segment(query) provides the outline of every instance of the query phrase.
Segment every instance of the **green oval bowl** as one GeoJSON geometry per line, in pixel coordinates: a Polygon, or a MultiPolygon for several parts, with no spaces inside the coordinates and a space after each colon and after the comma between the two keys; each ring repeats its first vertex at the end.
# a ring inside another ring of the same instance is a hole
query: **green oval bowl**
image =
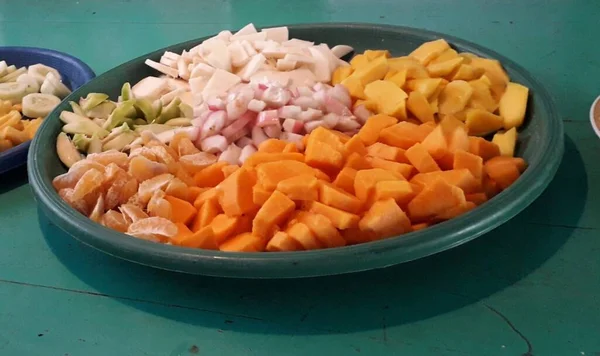
{"type": "Polygon", "coordinates": [[[39,206],[52,222],[77,239],[108,254],[134,262],[158,268],[194,274],[243,278],[293,278],[339,274],[380,268],[417,259],[455,247],[484,234],[512,218],[536,199],[549,184],[556,172],[564,149],[563,127],[552,99],[540,83],[516,63],[491,50],[451,36],[412,28],[353,23],[313,24],[289,26],[291,37],[331,44],[349,44],[358,52],[376,48],[389,49],[394,56],[406,55],[425,41],[444,38],[457,50],[471,52],[480,56],[500,60],[512,80],[530,88],[530,100],[525,125],[520,129],[517,154],[527,160],[529,167],[512,186],[481,206],[461,216],[423,230],[384,240],[339,248],[311,251],[276,253],[236,253],[184,248],[150,242],[130,237],[97,224],[79,213],[63,202],[51,184],[53,177],[66,172],[55,151],[55,140],[62,126],[58,116],[62,110],[69,109],[68,102],[85,96],[91,92],[104,92],[115,98],[119,95],[122,84],[126,81],[134,83],[146,76],[157,74],[143,63],[147,57],[157,61],[166,50],[178,53],[201,42],[204,38],[182,43],[150,53],[121,65],[99,76],[76,91],[46,119],[31,145],[28,161],[30,183],[39,206]]]}

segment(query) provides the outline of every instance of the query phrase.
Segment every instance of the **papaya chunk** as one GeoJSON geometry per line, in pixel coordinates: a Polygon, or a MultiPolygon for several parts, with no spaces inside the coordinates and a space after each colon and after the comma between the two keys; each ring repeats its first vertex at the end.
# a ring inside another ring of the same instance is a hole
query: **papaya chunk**
{"type": "Polygon", "coordinates": [[[218,249],[215,238],[214,233],[211,226],[206,226],[201,229],[191,234],[182,235],[172,239],[171,240],[172,244],[186,247],[206,249],[214,250],[218,249]]]}
{"type": "Polygon", "coordinates": [[[377,142],[367,147],[367,153],[369,156],[382,158],[383,159],[393,161],[403,161],[405,158],[405,152],[403,149],[377,142]]]}
{"type": "Polygon", "coordinates": [[[221,251],[234,252],[259,252],[264,251],[266,246],[266,242],[263,238],[253,235],[247,232],[235,236],[232,238],[224,242],[219,248],[221,251]]]}
{"type": "Polygon", "coordinates": [[[429,153],[425,147],[422,144],[418,143],[406,150],[405,154],[407,158],[410,162],[419,172],[424,173],[432,172],[441,170],[436,162],[429,153]]]}
{"type": "Polygon", "coordinates": [[[167,195],[163,198],[171,204],[171,209],[172,213],[171,216],[171,220],[176,223],[182,223],[186,225],[195,217],[197,213],[197,209],[191,204],[189,202],[172,196],[167,195]]]}
{"type": "Polygon", "coordinates": [[[456,169],[458,170],[440,171],[438,172],[422,173],[416,175],[411,179],[411,183],[420,184],[426,186],[434,183],[437,179],[441,179],[450,184],[461,188],[466,194],[471,193],[480,192],[482,188],[481,181],[475,178],[471,172],[467,169],[456,169]]]}
{"type": "Polygon", "coordinates": [[[275,139],[271,138],[264,141],[258,145],[258,152],[265,153],[282,153],[285,148],[288,142],[277,139],[275,139]]]}
{"type": "Polygon", "coordinates": [[[387,170],[392,172],[398,176],[403,178],[408,179],[413,175],[414,169],[412,165],[408,164],[395,162],[377,157],[367,157],[367,161],[370,163],[373,168],[379,168],[387,170]]]}
{"type": "Polygon", "coordinates": [[[360,211],[362,207],[362,203],[359,199],[352,195],[340,189],[329,183],[325,182],[320,182],[319,187],[319,199],[323,204],[346,211],[352,213],[356,214],[360,211]]]}
{"type": "Polygon", "coordinates": [[[286,232],[282,231],[277,231],[274,235],[269,241],[266,247],[266,250],[271,252],[288,251],[292,251],[303,250],[302,246],[295,240],[289,236],[286,232]]]}
{"type": "Polygon", "coordinates": [[[280,161],[285,160],[293,160],[301,162],[304,162],[304,155],[296,152],[286,153],[281,152],[281,153],[256,152],[246,159],[244,163],[244,167],[254,167],[260,164],[264,163],[280,161]]]}
{"type": "Polygon", "coordinates": [[[191,231],[196,232],[205,227],[209,225],[216,216],[221,213],[221,208],[216,200],[209,200],[201,206],[196,215],[192,224],[191,231]]]}
{"type": "Polygon", "coordinates": [[[257,166],[256,171],[258,180],[265,189],[271,191],[276,189],[278,183],[283,180],[300,175],[314,175],[315,173],[313,168],[302,162],[286,160],[264,163],[257,166]]]}
{"type": "Polygon", "coordinates": [[[473,154],[462,150],[454,152],[453,159],[453,168],[456,170],[464,169],[468,169],[475,178],[480,179],[483,174],[483,159],[479,156],[473,154]]]}
{"type": "Polygon", "coordinates": [[[455,186],[448,183],[442,179],[438,179],[431,184],[426,185],[420,193],[408,203],[408,213],[412,222],[423,222],[454,207],[463,204],[466,200],[463,190],[455,186]]]}
{"type": "Polygon", "coordinates": [[[322,248],[323,246],[306,224],[298,222],[289,227],[286,232],[288,235],[306,250],[310,250],[322,248]]]}
{"type": "Polygon", "coordinates": [[[297,220],[305,224],[323,245],[327,247],[338,247],[346,245],[346,242],[339,232],[328,218],[320,214],[316,214],[300,211],[298,213],[297,220]]]}
{"type": "Polygon", "coordinates": [[[270,237],[269,234],[272,230],[274,226],[278,225],[285,221],[294,210],[295,208],[295,203],[284,194],[278,191],[274,191],[269,198],[259,210],[254,218],[252,226],[252,234],[261,237],[270,237]]]}
{"type": "Polygon", "coordinates": [[[377,141],[382,130],[397,123],[398,120],[394,117],[381,114],[376,115],[372,116],[368,119],[363,127],[359,131],[357,135],[362,141],[366,146],[372,145],[377,141]]]}
{"type": "Polygon", "coordinates": [[[322,215],[329,219],[336,228],[342,230],[358,226],[359,216],[355,214],[349,213],[339,209],[331,207],[316,201],[312,201],[307,204],[307,210],[313,213],[322,215]]]}
{"type": "Polygon", "coordinates": [[[378,201],[374,203],[359,222],[359,228],[364,231],[372,232],[378,238],[383,238],[411,231],[411,222],[403,210],[399,207],[394,199],[390,198],[378,201]]]}
{"type": "Polygon", "coordinates": [[[373,201],[385,200],[391,198],[395,200],[398,205],[404,206],[413,199],[416,193],[413,188],[412,184],[406,181],[382,181],[376,183],[374,192],[373,201]]]}
{"type": "Polygon", "coordinates": [[[334,185],[350,194],[354,194],[354,182],[357,171],[355,169],[348,167],[344,167],[338,174],[335,179],[333,183],[334,185]]]}
{"type": "Polygon", "coordinates": [[[213,164],[205,168],[198,172],[194,176],[194,181],[198,187],[214,187],[226,178],[223,173],[222,168],[227,166],[227,162],[222,161],[213,164]]]}
{"type": "Polygon", "coordinates": [[[291,199],[303,201],[306,200],[318,200],[318,179],[313,175],[300,175],[280,181],[277,186],[277,190],[281,192],[291,199]]]}
{"type": "Polygon", "coordinates": [[[357,198],[364,202],[369,202],[372,198],[376,183],[383,181],[389,181],[404,180],[404,179],[386,170],[379,168],[372,168],[374,169],[362,170],[357,172],[354,183],[354,190],[357,198]]]}
{"type": "Polygon", "coordinates": [[[219,214],[212,219],[210,226],[213,231],[216,244],[220,245],[235,232],[240,218],[238,217],[230,217],[224,214],[219,214]]]}
{"type": "Polygon", "coordinates": [[[238,216],[253,210],[256,206],[253,201],[253,193],[252,188],[256,182],[254,175],[244,168],[240,168],[233,173],[220,183],[219,188],[222,192],[221,196],[219,198],[219,202],[224,212],[229,216],[238,216]]]}
{"type": "Polygon", "coordinates": [[[502,190],[506,189],[516,181],[520,176],[520,170],[515,161],[503,159],[497,159],[493,158],[493,159],[487,161],[484,166],[485,173],[498,184],[498,185],[502,190]]]}

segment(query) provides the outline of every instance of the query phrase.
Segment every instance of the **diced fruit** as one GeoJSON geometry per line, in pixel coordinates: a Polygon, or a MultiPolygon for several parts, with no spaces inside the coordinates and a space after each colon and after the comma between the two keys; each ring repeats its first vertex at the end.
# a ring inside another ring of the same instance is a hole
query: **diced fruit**
{"type": "Polygon", "coordinates": [[[517,136],[517,132],[515,126],[509,130],[503,133],[498,132],[493,136],[492,142],[498,146],[500,151],[500,155],[508,157],[513,157],[516,145],[517,136]]]}
{"type": "Polygon", "coordinates": [[[509,82],[504,93],[501,98],[499,104],[499,114],[504,120],[504,128],[508,130],[515,127],[520,127],[523,123],[526,111],[529,89],[521,84],[509,82]]]}
{"type": "Polygon", "coordinates": [[[366,213],[360,221],[359,226],[361,230],[372,233],[379,238],[389,237],[411,231],[411,223],[408,217],[397,204],[395,200],[391,198],[383,200],[376,201],[366,213]]]}

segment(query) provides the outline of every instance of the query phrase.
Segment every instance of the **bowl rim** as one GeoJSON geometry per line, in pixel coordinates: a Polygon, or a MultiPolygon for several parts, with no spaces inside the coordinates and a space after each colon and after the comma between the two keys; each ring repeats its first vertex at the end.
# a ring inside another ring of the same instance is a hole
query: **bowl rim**
{"type": "Polygon", "coordinates": [[[596,97],[592,104],[590,108],[589,115],[591,125],[595,133],[599,138],[600,136],[600,129],[597,124],[595,118],[594,112],[596,107],[600,107],[600,96],[596,97]]]}
{"type": "MultiPolygon", "coordinates": [[[[298,252],[258,253],[239,253],[187,248],[150,242],[131,237],[104,227],[81,214],[61,200],[51,183],[51,178],[43,176],[41,168],[37,163],[35,152],[41,148],[38,137],[34,140],[28,157],[30,182],[36,199],[48,217],[62,229],[81,241],[104,252],[133,262],[158,268],[187,273],[236,278],[295,278],[342,274],[385,267],[425,257],[457,246],[476,238],[506,222],[528,206],[542,193],[554,176],[562,159],[564,148],[564,135],[563,126],[553,99],[539,81],[521,66],[495,51],[451,35],[411,27],[362,23],[313,23],[309,24],[285,25],[291,30],[323,29],[345,27],[374,31],[396,32],[403,36],[411,36],[423,41],[440,38],[446,39],[450,44],[497,59],[505,66],[509,67],[538,89],[536,96],[546,112],[551,116],[548,120],[548,131],[554,133],[557,137],[548,138],[540,149],[539,165],[528,168],[512,186],[481,206],[454,219],[414,232],[382,240],[337,248],[298,252]],[[519,196],[511,193],[519,190],[527,192],[519,196]],[[360,259],[370,258],[369,263],[359,263],[360,259]],[[292,265],[296,270],[289,272],[292,265]]],[[[145,54],[114,68],[127,65],[131,62],[156,55],[167,48],[205,40],[215,34],[179,43],[145,54]]],[[[101,80],[102,74],[95,80],[101,80]]]]}
{"type": "MultiPolygon", "coordinates": [[[[80,59],[68,53],[46,48],[23,46],[0,46],[0,52],[7,51],[26,54],[34,54],[63,59],[71,67],[81,74],[84,81],[83,85],[96,77],[96,75],[89,65],[84,62],[80,59]]],[[[6,172],[24,164],[27,162],[26,156],[22,161],[13,161],[19,158],[18,156],[23,155],[27,152],[30,147],[32,139],[28,141],[0,153],[0,174],[6,172]],[[3,161],[11,163],[2,165],[3,161]]],[[[74,91],[80,87],[75,88],[68,88],[74,91]]]]}

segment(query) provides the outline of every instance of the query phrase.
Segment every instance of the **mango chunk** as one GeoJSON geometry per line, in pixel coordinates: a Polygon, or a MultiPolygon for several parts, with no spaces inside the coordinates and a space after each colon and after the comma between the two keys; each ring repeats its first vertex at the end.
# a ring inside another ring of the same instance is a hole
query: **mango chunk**
{"type": "Polygon", "coordinates": [[[510,82],[507,86],[505,91],[500,100],[499,105],[499,111],[500,115],[504,120],[504,128],[508,130],[514,127],[520,127],[523,123],[525,116],[529,91],[529,89],[521,84],[510,82]]]}
{"type": "Polygon", "coordinates": [[[456,80],[447,84],[440,94],[439,99],[439,113],[445,115],[451,115],[459,112],[463,110],[469,101],[473,92],[472,87],[466,81],[456,80]]]}
{"type": "Polygon", "coordinates": [[[384,78],[389,68],[386,57],[382,56],[375,59],[371,61],[363,67],[356,69],[352,76],[359,78],[362,84],[366,85],[374,81],[379,80],[384,78]]]}
{"type": "Polygon", "coordinates": [[[466,116],[466,125],[468,129],[469,135],[480,136],[484,136],[491,133],[496,131],[502,128],[504,123],[503,119],[499,116],[491,113],[485,110],[477,109],[468,109],[466,116]]]}
{"type": "Polygon", "coordinates": [[[439,39],[437,40],[431,41],[423,43],[419,47],[409,54],[409,56],[418,60],[424,65],[426,65],[431,61],[442,53],[446,50],[450,48],[449,44],[443,39],[439,39]]]}
{"type": "Polygon", "coordinates": [[[515,126],[509,130],[503,133],[496,133],[491,141],[499,147],[501,156],[513,157],[515,149],[517,137],[517,132],[515,126]]]}
{"type": "Polygon", "coordinates": [[[428,78],[429,75],[424,65],[415,58],[404,56],[406,57],[397,57],[388,59],[387,62],[390,68],[399,71],[406,70],[406,74],[407,78],[415,79],[422,78],[428,78]]]}
{"type": "Polygon", "coordinates": [[[404,91],[392,82],[380,80],[376,80],[365,86],[365,94],[369,100],[373,100],[377,102],[380,113],[402,119],[407,119],[406,108],[406,100],[408,96],[404,91]]]}

